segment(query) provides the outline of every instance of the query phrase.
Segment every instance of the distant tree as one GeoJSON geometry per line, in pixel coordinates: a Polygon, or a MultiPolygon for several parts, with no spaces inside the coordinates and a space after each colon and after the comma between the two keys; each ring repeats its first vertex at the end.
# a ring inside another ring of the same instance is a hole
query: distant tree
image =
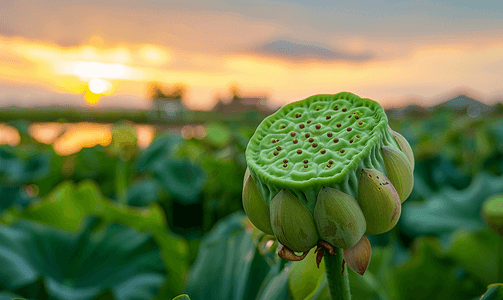
{"type": "Polygon", "coordinates": [[[149,96],[151,99],[172,98],[179,100],[183,99],[186,93],[186,86],[182,84],[176,84],[172,86],[174,87],[168,88],[158,83],[154,83],[150,85],[149,90],[149,96]]]}

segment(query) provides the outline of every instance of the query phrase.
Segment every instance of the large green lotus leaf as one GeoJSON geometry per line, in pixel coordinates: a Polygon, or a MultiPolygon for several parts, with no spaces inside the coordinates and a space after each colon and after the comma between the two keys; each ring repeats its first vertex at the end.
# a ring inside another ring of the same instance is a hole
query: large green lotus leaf
{"type": "Polygon", "coordinates": [[[197,258],[190,271],[189,279],[184,292],[190,296],[192,300],[202,299],[207,300],[216,299],[223,300],[227,299],[232,300],[256,299],[260,288],[266,276],[271,269],[253,242],[250,234],[245,229],[246,218],[242,212],[237,212],[220,221],[211,232],[206,235],[202,241],[197,258]]]}
{"type": "Polygon", "coordinates": [[[20,185],[34,182],[43,178],[50,173],[51,154],[47,151],[40,152],[34,149],[27,149],[24,154],[20,149],[6,145],[2,145],[0,148],[0,182],[9,185],[20,185]]]}
{"type": "Polygon", "coordinates": [[[461,230],[454,233],[451,238],[452,242],[451,247],[446,254],[453,259],[470,273],[473,274],[486,285],[496,282],[503,282],[503,266],[499,265],[503,262],[503,250],[498,247],[503,247],[503,243],[498,235],[487,228],[483,231],[473,233],[461,230]]]}
{"type": "MultiPolygon", "coordinates": [[[[68,299],[77,300],[94,299],[105,290],[110,290],[114,299],[151,299],[156,295],[165,278],[166,273],[159,250],[151,235],[141,233],[119,224],[112,224],[97,231],[91,231],[100,222],[95,218],[88,218],[77,234],[54,229],[45,225],[23,220],[10,227],[2,226],[0,232],[0,266],[0,282],[5,291],[18,291],[25,286],[31,284],[40,276],[43,280],[43,285],[50,299],[68,299]]],[[[24,290],[23,296],[30,298],[31,292],[24,290]]]]}
{"type": "Polygon", "coordinates": [[[143,173],[151,170],[158,162],[158,160],[163,159],[166,157],[171,157],[174,150],[180,143],[183,139],[178,135],[165,134],[155,137],[151,144],[144,150],[140,154],[137,159],[135,163],[135,167],[138,173],[143,173]]]}
{"type": "Polygon", "coordinates": [[[503,176],[496,177],[484,172],[479,174],[472,182],[470,186],[463,190],[456,190],[452,188],[446,187],[434,194],[423,203],[411,202],[405,202],[403,206],[400,222],[402,229],[406,232],[415,236],[429,234],[434,234],[439,236],[448,235],[457,229],[478,230],[485,226],[480,214],[482,203],[490,196],[494,194],[503,192],[503,176]]]}
{"type": "Polygon", "coordinates": [[[25,299],[20,298],[20,296],[9,292],[0,292],[0,300],[27,300],[25,299]]]}
{"type": "Polygon", "coordinates": [[[482,297],[480,300],[503,300],[503,284],[499,283],[495,284],[492,284],[488,286],[488,290],[486,292],[482,297]]]}
{"type": "Polygon", "coordinates": [[[76,231],[81,225],[85,217],[90,214],[99,215],[104,221],[124,224],[141,232],[150,230],[161,249],[164,262],[168,272],[167,291],[180,292],[187,269],[187,246],[183,239],[168,232],[167,225],[162,208],[155,203],[145,208],[121,207],[115,205],[103,197],[96,183],[91,180],[85,180],[76,185],[69,181],[63,182],[42,202],[23,211],[19,217],[36,221],[67,230],[76,231]]]}
{"type": "Polygon", "coordinates": [[[266,300],[270,299],[285,300],[289,299],[294,298],[289,289],[289,273],[292,263],[287,264],[285,268],[281,268],[281,264],[279,263],[272,268],[267,276],[264,280],[258,295],[257,300],[266,300]]]}
{"type": "Polygon", "coordinates": [[[167,197],[167,196],[159,182],[155,179],[149,178],[134,183],[130,185],[127,191],[128,206],[145,207],[153,203],[160,202],[158,201],[167,197]]]}
{"type": "Polygon", "coordinates": [[[193,204],[199,201],[201,191],[202,191],[205,181],[205,174],[202,168],[186,159],[176,159],[165,157],[165,158],[157,160],[155,165],[152,167],[154,176],[174,199],[184,204],[193,204]]]}
{"type": "Polygon", "coordinates": [[[416,245],[413,256],[408,262],[397,268],[395,274],[396,286],[399,293],[397,299],[408,299],[412,300],[417,299],[471,299],[475,296],[480,295],[480,291],[472,289],[466,289],[458,274],[458,267],[447,258],[441,254],[439,242],[435,239],[431,238],[421,238],[416,241],[416,245]]]}

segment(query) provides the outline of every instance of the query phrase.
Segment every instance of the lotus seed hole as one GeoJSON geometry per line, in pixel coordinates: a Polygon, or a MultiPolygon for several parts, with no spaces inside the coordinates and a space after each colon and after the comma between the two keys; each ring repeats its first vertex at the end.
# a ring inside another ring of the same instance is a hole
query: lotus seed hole
{"type": "Polygon", "coordinates": [[[287,164],[283,164],[283,167],[287,167],[287,164]]]}
{"type": "Polygon", "coordinates": [[[345,112],[348,110],[345,108],[343,108],[342,111],[345,112]]]}
{"type": "Polygon", "coordinates": [[[356,135],[357,138],[360,138],[360,135],[356,135]]]}
{"type": "Polygon", "coordinates": [[[325,154],[326,152],[325,148],[324,150],[323,148],[320,152],[321,154],[325,154]]]}
{"type": "Polygon", "coordinates": [[[329,160],[329,164],[333,164],[335,162],[333,160],[329,160]]]}
{"type": "Polygon", "coordinates": [[[290,133],[291,137],[293,137],[297,134],[294,132],[292,132],[290,133]]]}
{"type": "Polygon", "coordinates": [[[302,130],[305,126],[304,124],[300,124],[299,126],[302,130]]]}
{"type": "Polygon", "coordinates": [[[301,116],[301,114],[296,114],[296,118],[300,118],[301,116]]]}
{"type": "Polygon", "coordinates": [[[304,165],[304,168],[308,168],[308,165],[304,165]]]}
{"type": "Polygon", "coordinates": [[[312,146],[313,148],[317,147],[317,143],[313,143],[312,146]]]}
{"type": "Polygon", "coordinates": [[[276,140],[274,139],[273,138],[272,143],[276,143],[276,140]]]}
{"type": "Polygon", "coordinates": [[[379,176],[376,176],[377,179],[379,179],[379,176]]]}
{"type": "Polygon", "coordinates": [[[317,108],[316,111],[319,111],[320,109],[321,108],[317,108]]]}
{"type": "Polygon", "coordinates": [[[331,166],[332,165],[328,164],[327,167],[330,168],[331,166]]]}
{"type": "Polygon", "coordinates": [[[358,114],[357,116],[356,114],[355,119],[357,119],[358,121],[359,118],[358,114]]]}
{"type": "Polygon", "coordinates": [[[333,133],[332,132],[328,132],[327,135],[328,137],[332,137],[333,133]]]}
{"type": "Polygon", "coordinates": [[[297,144],[298,142],[297,138],[296,140],[295,138],[293,141],[293,144],[297,144]]]}
{"type": "Polygon", "coordinates": [[[282,149],[280,148],[282,147],[278,146],[275,148],[279,151],[282,149]]]}
{"type": "Polygon", "coordinates": [[[361,125],[364,123],[361,121],[360,120],[358,124],[361,125]]]}
{"type": "Polygon", "coordinates": [[[279,153],[275,151],[273,154],[275,156],[279,155],[277,154],[279,153]]]}
{"type": "Polygon", "coordinates": [[[353,139],[352,140],[351,138],[350,143],[353,143],[353,139]]]}
{"type": "Polygon", "coordinates": [[[283,129],[287,127],[284,125],[281,126],[282,130],[283,129]]]}
{"type": "Polygon", "coordinates": [[[309,125],[312,121],[313,120],[308,120],[307,122],[309,125]]]}
{"type": "Polygon", "coordinates": [[[297,154],[302,154],[302,150],[298,149],[300,150],[297,150],[297,154]]]}
{"type": "Polygon", "coordinates": [[[338,106],[336,106],[335,105],[334,110],[338,110],[338,106]]]}
{"type": "Polygon", "coordinates": [[[312,143],[314,140],[312,137],[311,138],[310,137],[308,141],[312,143]]]}
{"type": "Polygon", "coordinates": [[[368,174],[369,178],[372,178],[372,175],[370,174],[368,174]]]}
{"type": "Polygon", "coordinates": [[[332,116],[326,116],[326,118],[328,121],[331,117],[332,116]]]}
{"type": "Polygon", "coordinates": [[[341,124],[340,123],[335,126],[340,127],[341,127],[341,124]]]}
{"type": "Polygon", "coordinates": [[[344,153],[345,151],[346,150],[342,149],[341,148],[340,153],[344,153]]]}
{"type": "Polygon", "coordinates": [[[334,141],[333,139],[334,143],[338,143],[339,142],[339,138],[334,138],[334,141]]]}
{"type": "Polygon", "coordinates": [[[320,129],[321,127],[320,123],[319,125],[318,123],[315,127],[316,129],[320,129]]]}
{"type": "Polygon", "coordinates": [[[349,126],[347,129],[348,132],[352,130],[351,126],[350,128],[349,126]]]}
{"type": "Polygon", "coordinates": [[[285,159],[283,161],[285,164],[289,162],[287,161],[289,160],[285,159]]]}
{"type": "Polygon", "coordinates": [[[352,115],[349,115],[348,118],[351,118],[352,115]]]}
{"type": "Polygon", "coordinates": [[[307,158],[306,160],[303,161],[304,164],[307,164],[308,162],[307,158]]]}
{"type": "Polygon", "coordinates": [[[311,137],[310,136],[310,133],[306,133],[305,136],[307,138],[311,137]]]}

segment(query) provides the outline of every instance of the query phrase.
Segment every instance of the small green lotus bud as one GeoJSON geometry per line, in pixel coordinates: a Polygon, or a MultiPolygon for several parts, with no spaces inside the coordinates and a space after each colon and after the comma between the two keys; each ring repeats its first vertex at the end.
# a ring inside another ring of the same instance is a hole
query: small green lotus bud
{"type": "Polygon", "coordinates": [[[356,199],[349,195],[338,190],[328,187],[324,187],[319,191],[317,202],[315,207],[314,216],[319,234],[321,239],[327,241],[333,246],[345,249],[352,247],[359,241],[365,232],[366,228],[366,222],[363,214],[356,199]]]}
{"type": "Polygon", "coordinates": [[[482,208],[482,215],[485,221],[491,229],[503,237],[503,194],[499,194],[491,197],[484,201],[482,208]]]}
{"type": "Polygon", "coordinates": [[[367,223],[366,235],[380,234],[388,231],[394,227],[398,221],[401,213],[401,201],[393,185],[386,176],[377,170],[369,169],[362,169],[360,174],[358,188],[358,195],[357,200],[364,215],[367,223]]]}
{"type": "Polygon", "coordinates": [[[266,204],[262,197],[252,176],[245,177],[245,181],[242,194],[243,206],[245,212],[252,223],[255,226],[262,231],[269,234],[274,235],[270,222],[270,213],[269,208],[266,204]]]}
{"type": "Polygon", "coordinates": [[[293,251],[298,252],[305,252],[315,246],[319,237],[317,233],[315,224],[312,215],[298,199],[286,190],[282,190],[272,199],[270,208],[272,228],[275,235],[281,243],[293,251]]]}
{"type": "Polygon", "coordinates": [[[414,158],[413,152],[411,147],[407,140],[399,133],[394,131],[390,128],[391,132],[394,136],[401,150],[407,157],[412,167],[412,170],[414,170],[415,163],[414,158]]]}
{"type": "Polygon", "coordinates": [[[414,181],[412,168],[410,163],[405,154],[399,150],[393,147],[389,146],[385,146],[381,148],[387,176],[395,188],[397,192],[400,197],[402,203],[406,200],[412,191],[413,187],[413,181],[414,181]]]}

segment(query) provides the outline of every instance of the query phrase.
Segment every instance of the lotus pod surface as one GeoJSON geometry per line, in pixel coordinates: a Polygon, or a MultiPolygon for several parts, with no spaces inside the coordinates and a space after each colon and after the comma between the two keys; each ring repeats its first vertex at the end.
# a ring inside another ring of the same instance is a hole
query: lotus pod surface
{"type": "MultiPolygon", "coordinates": [[[[363,169],[375,170],[386,175],[386,170],[382,153],[382,147],[391,146],[395,149],[401,149],[388,124],[388,120],[383,108],[376,101],[361,98],[351,93],[343,92],[332,95],[315,95],[303,100],[287,104],[261,122],[247,145],[246,160],[249,171],[246,175],[252,177],[264,202],[270,207],[272,199],[281,191],[286,191],[297,199],[310,213],[315,221],[321,219],[320,214],[336,211],[336,207],[320,210],[314,219],[315,209],[319,193],[325,187],[335,189],[356,199],[358,195],[359,175],[363,169]]],[[[295,218],[297,214],[290,212],[289,216],[274,216],[271,208],[270,220],[281,218],[295,218]]],[[[355,232],[361,234],[365,225],[361,224],[355,232]]],[[[361,236],[355,237],[347,245],[360,240],[361,236]]],[[[369,211],[361,206],[365,201],[357,203],[362,211],[369,211]]],[[[384,215],[379,218],[391,219],[394,215],[384,215]]],[[[325,228],[327,224],[315,224],[317,228],[325,228]]],[[[348,219],[347,217],[336,216],[331,219],[348,219]]],[[[373,228],[368,228],[369,220],[367,220],[367,232],[373,232],[373,228]]],[[[370,224],[383,222],[370,219],[370,224]]],[[[281,227],[288,234],[289,228],[281,227]]],[[[394,199],[389,200],[395,203],[394,199]]]]}

